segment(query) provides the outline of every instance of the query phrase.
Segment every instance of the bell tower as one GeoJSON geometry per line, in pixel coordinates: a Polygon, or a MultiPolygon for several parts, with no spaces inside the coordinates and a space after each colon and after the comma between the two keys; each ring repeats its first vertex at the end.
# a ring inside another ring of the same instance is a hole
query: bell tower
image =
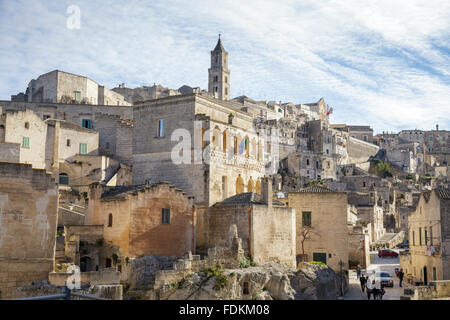
{"type": "Polygon", "coordinates": [[[211,66],[208,71],[209,72],[208,87],[208,92],[212,93],[216,99],[223,100],[229,100],[230,94],[230,71],[228,68],[228,52],[224,49],[219,33],[219,38],[216,46],[212,52],[211,50],[211,66]]]}

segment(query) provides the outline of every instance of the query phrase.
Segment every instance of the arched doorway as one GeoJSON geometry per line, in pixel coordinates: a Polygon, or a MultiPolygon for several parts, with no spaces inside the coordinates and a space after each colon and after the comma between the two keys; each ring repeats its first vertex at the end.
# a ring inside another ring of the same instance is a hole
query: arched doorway
{"type": "Polygon", "coordinates": [[[256,193],[261,194],[261,183],[259,178],[256,183],[256,193]]]}
{"type": "Polygon", "coordinates": [[[246,191],[250,192],[254,192],[254,186],[252,178],[250,176],[250,180],[249,178],[247,189],[249,189],[246,191]]]}
{"type": "Polygon", "coordinates": [[[68,185],[69,183],[69,178],[67,174],[65,173],[60,173],[59,176],[59,184],[64,185],[68,185]]]}
{"type": "Polygon", "coordinates": [[[91,271],[91,258],[87,257],[82,257],[80,260],[80,271],[83,272],[91,271]]]}
{"type": "Polygon", "coordinates": [[[240,194],[244,192],[244,185],[243,180],[240,174],[239,175],[236,180],[236,194],[240,194]]]}

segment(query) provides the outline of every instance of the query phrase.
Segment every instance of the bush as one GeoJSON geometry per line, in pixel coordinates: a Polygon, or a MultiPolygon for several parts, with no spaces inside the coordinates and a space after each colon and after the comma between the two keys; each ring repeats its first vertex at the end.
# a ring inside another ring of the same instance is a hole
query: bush
{"type": "Polygon", "coordinates": [[[239,258],[239,262],[240,268],[247,268],[252,267],[257,265],[252,259],[251,257],[245,257],[240,259],[239,258]]]}
{"type": "Polygon", "coordinates": [[[213,288],[213,289],[218,291],[219,290],[223,288],[227,285],[229,280],[227,275],[224,274],[224,271],[221,264],[216,264],[215,266],[211,266],[203,271],[204,272],[209,276],[207,277],[215,277],[215,284],[213,288]]]}

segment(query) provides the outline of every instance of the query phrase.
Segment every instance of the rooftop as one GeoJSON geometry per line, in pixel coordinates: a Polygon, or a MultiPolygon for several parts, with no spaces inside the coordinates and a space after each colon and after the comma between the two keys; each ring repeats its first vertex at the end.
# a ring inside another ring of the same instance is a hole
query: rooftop
{"type": "MultiPolygon", "coordinates": [[[[250,192],[246,192],[248,193],[242,193],[228,198],[219,203],[220,204],[263,204],[261,199],[261,195],[256,193],[250,192]]],[[[273,198],[272,203],[275,206],[280,206],[284,207],[286,205],[282,202],[274,199],[273,198]]]]}

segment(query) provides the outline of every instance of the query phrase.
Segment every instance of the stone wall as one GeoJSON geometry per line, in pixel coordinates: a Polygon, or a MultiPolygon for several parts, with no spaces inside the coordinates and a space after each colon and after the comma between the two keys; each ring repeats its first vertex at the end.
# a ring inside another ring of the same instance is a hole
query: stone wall
{"type": "Polygon", "coordinates": [[[259,263],[276,262],[280,262],[285,263],[289,266],[296,267],[296,216],[295,209],[280,207],[268,207],[264,205],[253,205],[251,213],[251,246],[250,250],[253,260],[259,263]]]}
{"type": "Polygon", "coordinates": [[[349,137],[348,150],[349,163],[362,163],[367,162],[370,156],[374,156],[378,152],[379,148],[378,146],[352,137],[349,137]]]}
{"type": "Polygon", "coordinates": [[[20,144],[18,143],[0,143],[0,162],[4,162],[19,163],[20,161],[20,144]]]}
{"type": "Polygon", "coordinates": [[[0,163],[0,290],[2,298],[14,298],[17,294],[17,288],[30,282],[48,279],[48,273],[53,270],[53,265],[57,219],[57,189],[54,179],[43,170],[35,170],[29,165],[0,163]]]}
{"type": "MultiPolygon", "coordinates": [[[[91,285],[103,285],[120,284],[120,272],[113,270],[101,270],[103,271],[80,272],[80,282],[87,282],[91,285]]],[[[74,275],[71,273],[66,273],[52,272],[48,274],[49,281],[52,285],[59,286],[63,286],[67,284],[67,279],[74,275]]]]}

